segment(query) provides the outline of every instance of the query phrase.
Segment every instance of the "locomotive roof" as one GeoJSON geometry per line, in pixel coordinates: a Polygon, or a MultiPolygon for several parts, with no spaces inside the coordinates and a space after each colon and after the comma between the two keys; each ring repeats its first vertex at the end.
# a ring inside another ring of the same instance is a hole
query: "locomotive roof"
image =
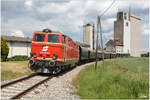
{"type": "MultiPolygon", "coordinates": [[[[75,43],[70,37],[58,31],[53,31],[48,33],[58,33],[63,35],[66,36],[75,43]]],[[[35,32],[45,33],[47,33],[42,31],[37,31],[35,32]]]]}

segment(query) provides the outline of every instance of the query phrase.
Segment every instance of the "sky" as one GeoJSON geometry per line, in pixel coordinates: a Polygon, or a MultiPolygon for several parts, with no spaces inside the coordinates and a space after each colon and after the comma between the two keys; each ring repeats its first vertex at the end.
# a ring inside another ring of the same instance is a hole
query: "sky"
{"type": "MultiPolygon", "coordinates": [[[[41,31],[45,28],[49,28],[55,31],[58,31],[63,33],[67,35],[73,39],[75,41],[83,42],[83,25],[87,24],[88,23],[95,24],[96,27],[97,20],[97,16],[102,14],[105,9],[114,1],[112,0],[59,0],[1,0],[1,35],[17,36],[22,37],[31,37],[33,36],[33,32],[37,31],[41,31]]],[[[142,25],[141,26],[142,30],[141,35],[142,33],[142,42],[141,40],[142,48],[142,52],[147,52],[149,49],[149,34],[150,29],[149,22],[149,0],[116,0],[112,7],[101,17],[102,29],[104,45],[108,40],[113,39],[114,31],[114,22],[116,19],[117,12],[120,11],[129,12],[129,6],[130,8],[132,13],[136,15],[141,17],[142,21],[142,25]]],[[[96,33],[96,29],[95,27],[95,31],[96,33]]]]}

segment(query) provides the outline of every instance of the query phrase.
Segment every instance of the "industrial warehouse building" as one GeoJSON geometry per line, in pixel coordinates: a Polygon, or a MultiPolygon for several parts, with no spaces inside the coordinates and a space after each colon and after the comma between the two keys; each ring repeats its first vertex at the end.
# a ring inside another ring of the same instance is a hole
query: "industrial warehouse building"
{"type": "Polygon", "coordinates": [[[11,57],[18,55],[24,55],[29,57],[30,56],[31,44],[31,38],[20,37],[10,36],[1,36],[4,38],[8,45],[9,49],[9,50],[8,58],[11,57]]]}
{"type": "Polygon", "coordinates": [[[114,22],[114,39],[120,39],[120,42],[123,43],[123,53],[128,53],[131,55],[129,56],[140,57],[141,53],[141,18],[135,15],[129,13],[123,12],[118,12],[117,15],[117,21],[114,22]]]}
{"type": "Polygon", "coordinates": [[[89,45],[91,50],[95,49],[94,48],[94,25],[88,24],[87,24],[83,26],[83,43],[89,45]]]}

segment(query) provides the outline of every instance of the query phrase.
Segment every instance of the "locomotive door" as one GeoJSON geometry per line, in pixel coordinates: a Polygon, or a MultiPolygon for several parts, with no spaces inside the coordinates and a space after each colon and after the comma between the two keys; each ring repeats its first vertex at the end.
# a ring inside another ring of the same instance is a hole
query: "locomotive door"
{"type": "Polygon", "coordinates": [[[63,49],[63,59],[65,62],[66,58],[66,37],[64,36],[62,36],[63,49]]]}

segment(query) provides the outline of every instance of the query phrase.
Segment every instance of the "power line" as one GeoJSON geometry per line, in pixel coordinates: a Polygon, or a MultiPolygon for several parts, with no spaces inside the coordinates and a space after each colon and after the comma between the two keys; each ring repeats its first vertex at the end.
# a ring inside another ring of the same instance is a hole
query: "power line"
{"type": "Polygon", "coordinates": [[[109,5],[111,6],[107,6],[109,7],[105,10],[104,11],[100,16],[103,16],[111,7],[115,2],[117,0],[113,0],[113,2],[109,5]]]}

